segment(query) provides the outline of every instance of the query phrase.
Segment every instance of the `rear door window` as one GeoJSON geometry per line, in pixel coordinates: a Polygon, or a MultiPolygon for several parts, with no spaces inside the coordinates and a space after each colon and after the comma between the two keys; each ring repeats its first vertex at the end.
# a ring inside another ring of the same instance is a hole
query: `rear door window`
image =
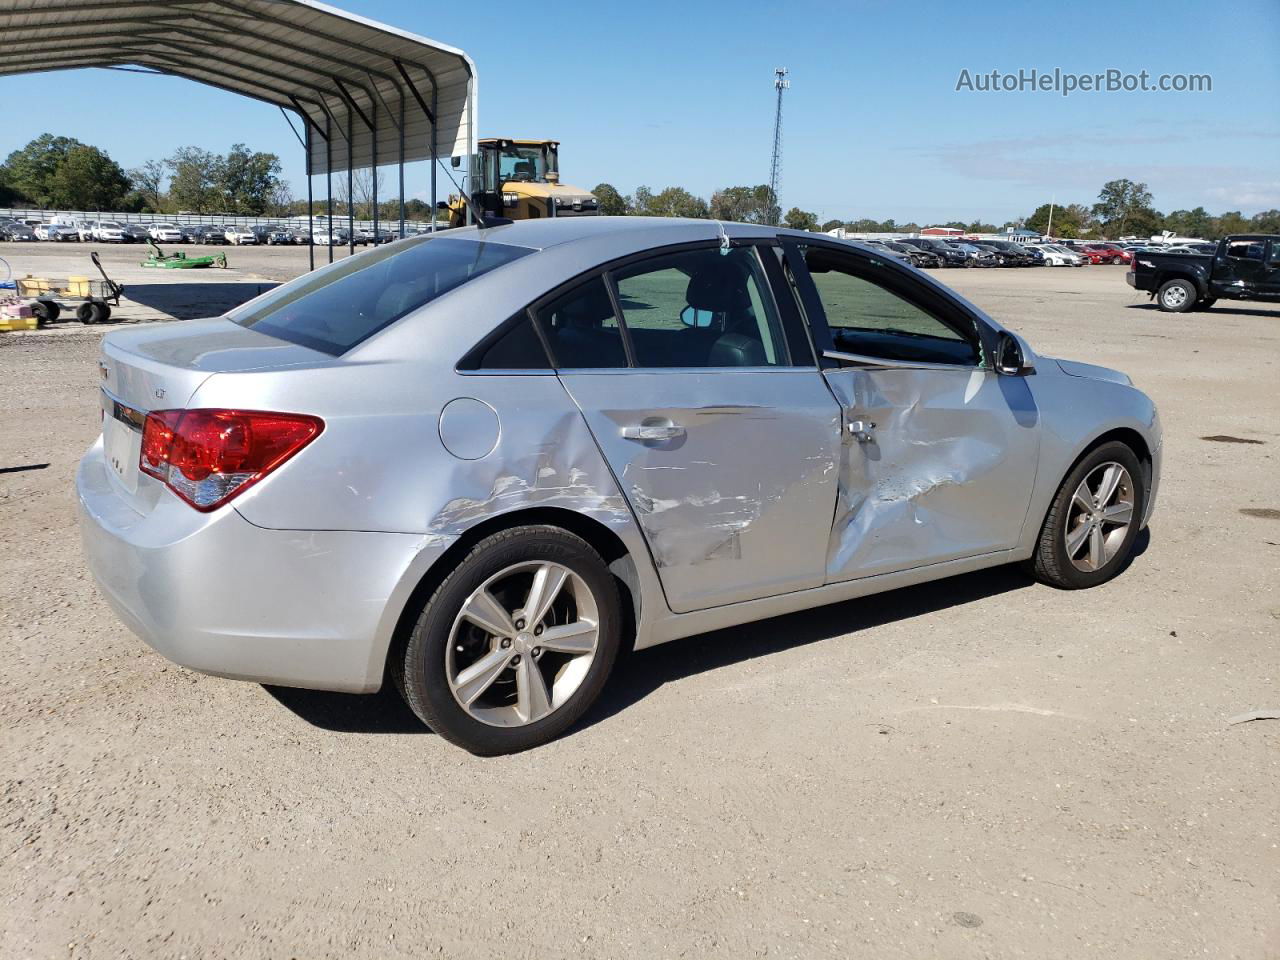
{"type": "Polygon", "coordinates": [[[754,247],[739,247],[722,256],[719,247],[664,255],[619,270],[613,275],[637,367],[646,368],[790,365],[781,325],[754,247]]]}
{"type": "Polygon", "coordinates": [[[563,369],[623,368],[629,365],[621,328],[612,300],[603,278],[597,275],[540,308],[536,315],[557,367],[563,369]]]}
{"type": "Polygon", "coordinates": [[[1263,254],[1263,243],[1259,240],[1243,240],[1230,242],[1227,248],[1226,255],[1231,258],[1244,260],[1261,261],[1263,254]]]}
{"type": "Polygon", "coordinates": [[[530,249],[511,245],[438,237],[425,237],[401,241],[342,261],[281,286],[246,310],[229,315],[234,322],[274,337],[339,356],[402,317],[472,279],[534,252],[530,249]]]}

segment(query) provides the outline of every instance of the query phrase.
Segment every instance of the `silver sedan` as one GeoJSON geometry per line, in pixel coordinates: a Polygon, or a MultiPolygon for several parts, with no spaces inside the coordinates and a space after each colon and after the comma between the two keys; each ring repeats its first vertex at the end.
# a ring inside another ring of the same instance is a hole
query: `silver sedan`
{"type": "Polygon", "coordinates": [[[1068,590],[1101,584],[1124,569],[1155,502],[1162,452],[1155,405],[1120,372],[1034,354],[1028,344],[930,277],[872,247],[763,226],[611,217],[533,221],[412,238],[368,251],[294,280],[218,318],[114,332],[104,339],[100,362],[104,432],[79,464],[77,484],[87,561],[113,608],[151,646],[174,661],[217,676],[340,691],[373,692],[390,676],[419,717],[441,735],[480,755],[523,750],[564,733],[600,695],[620,651],[997,565],[1020,562],[1039,580],[1068,590]]]}

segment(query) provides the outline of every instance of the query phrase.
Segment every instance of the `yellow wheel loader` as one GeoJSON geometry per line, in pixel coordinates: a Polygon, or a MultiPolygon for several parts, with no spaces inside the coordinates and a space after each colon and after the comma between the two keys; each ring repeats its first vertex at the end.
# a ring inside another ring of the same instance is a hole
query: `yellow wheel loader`
{"type": "MultiPolygon", "coordinates": [[[[489,138],[478,141],[479,152],[471,158],[469,189],[475,216],[520,220],[544,217],[597,215],[599,211],[596,197],[586,190],[559,183],[558,141],[523,139],[489,138]]],[[[451,228],[467,223],[467,203],[458,194],[451,194],[445,206],[451,228]]],[[[451,164],[460,167],[461,157],[454,157],[451,164]]]]}

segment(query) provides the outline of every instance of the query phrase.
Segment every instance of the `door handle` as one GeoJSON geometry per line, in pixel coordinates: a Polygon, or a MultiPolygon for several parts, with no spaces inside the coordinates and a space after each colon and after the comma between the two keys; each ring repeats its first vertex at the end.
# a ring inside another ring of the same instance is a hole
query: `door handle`
{"type": "Polygon", "coordinates": [[[685,435],[685,429],[681,426],[668,421],[656,421],[637,424],[624,425],[621,429],[622,438],[641,441],[664,441],[678,438],[685,435]]]}
{"type": "Polygon", "coordinates": [[[848,423],[848,430],[853,439],[860,443],[865,443],[874,442],[874,431],[876,423],[868,421],[856,420],[848,423]]]}

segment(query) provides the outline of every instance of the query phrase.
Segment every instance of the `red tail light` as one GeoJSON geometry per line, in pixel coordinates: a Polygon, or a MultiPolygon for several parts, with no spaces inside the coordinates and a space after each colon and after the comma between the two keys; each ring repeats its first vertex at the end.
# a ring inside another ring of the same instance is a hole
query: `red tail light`
{"type": "Polygon", "coordinates": [[[324,424],[319,418],[298,414],[210,409],[152,411],[145,419],[139,466],[142,471],[164,482],[181,498],[200,511],[210,511],[221,506],[284,463],[322,432],[324,424]]]}

